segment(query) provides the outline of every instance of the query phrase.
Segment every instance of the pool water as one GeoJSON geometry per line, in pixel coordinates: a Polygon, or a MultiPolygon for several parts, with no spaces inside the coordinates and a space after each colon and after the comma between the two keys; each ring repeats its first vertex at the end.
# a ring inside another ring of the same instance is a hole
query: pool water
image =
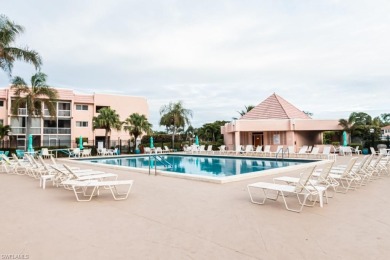
{"type": "Polygon", "coordinates": [[[295,160],[289,159],[281,160],[258,158],[248,158],[242,157],[238,158],[234,157],[218,157],[214,156],[210,157],[206,156],[182,155],[160,155],[156,157],[152,156],[135,156],[111,158],[85,159],[80,159],[83,161],[89,161],[95,163],[148,169],[150,164],[151,169],[155,167],[159,170],[178,173],[202,175],[219,177],[226,176],[230,176],[249,173],[290,166],[311,162],[310,160],[295,160]]]}

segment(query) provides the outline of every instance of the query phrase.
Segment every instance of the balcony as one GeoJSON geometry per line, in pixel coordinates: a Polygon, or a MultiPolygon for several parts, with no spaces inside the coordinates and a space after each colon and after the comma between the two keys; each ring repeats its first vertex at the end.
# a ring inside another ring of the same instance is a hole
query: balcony
{"type": "Polygon", "coordinates": [[[26,116],[27,114],[27,108],[19,108],[18,111],[18,115],[21,116],[26,116]]]}
{"type": "Polygon", "coordinates": [[[58,110],[58,117],[70,117],[71,115],[71,111],[69,110],[58,110]]]}
{"type": "Polygon", "coordinates": [[[11,131],[12,135],[23,134],[27,133],[26,132],[26,128],[24,127],[11,127],[11,131]]]}
{"type": "Polygon", "coordinates": [[[71,134],[71,128],[62,128],[50,127],[46,127],[43,129],[43,133],[46,134],[71,134]]]}
{"type": "MultiPolygon", "coordinates": [[[[11,131],[12,135],[25,134],[26,134],[26,128],[24,127],[11,127],[11,131]]],[[[30,130],[30,134],[39,135],[41,134],[41,128],[37,127],[31,127],[30,130]]]]}
{"type": "MultiPolygon", "coordinates": [[[[71,111],[69,110],[58,110],[57,112],[57,116],[60,117],[70,117],[71,115],[71,111]]],[[[50,117],[50,114],[48,109],[45,109],[43,115],[46,117],[50,117]]]]}

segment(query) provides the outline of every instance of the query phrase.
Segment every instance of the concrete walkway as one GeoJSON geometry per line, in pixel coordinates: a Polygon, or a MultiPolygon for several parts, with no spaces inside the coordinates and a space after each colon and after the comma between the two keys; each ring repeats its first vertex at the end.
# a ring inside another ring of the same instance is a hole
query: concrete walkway
{"type": "MultiPolygon", "coordinates": [[[[90,202],[77,202],[72,192],[49,185],[46,190],[40,189],[38,181],[27,176],[0,174],[0,248],[1,260],[8,254],[16,255],[23,254],[30,259],[268,259],[390,259],[390,177],[383,177],[356,191],[351,191],[346,194],[336,194],[324,208],[316,207],[305,207],[301,214],[285,211],[283,201],[269,201],[264,205],[251,204],[246,188],[247,184],[259,181],[272,181],[273,176],[259,177],[254,179],[225,184],[217,184],[160,176],[154,176],[122,170],[109,170],[120,175],[120,179],[133,179],[135,182],[129,200],[115,202],[107,191],[103,191],[101,195],[90,202]]],[[[338,159],[338,164],[345,164],[350,157],[343,157],[338,159]]],[[[293,177],[298,172],[290,172],[293,177]]]]}

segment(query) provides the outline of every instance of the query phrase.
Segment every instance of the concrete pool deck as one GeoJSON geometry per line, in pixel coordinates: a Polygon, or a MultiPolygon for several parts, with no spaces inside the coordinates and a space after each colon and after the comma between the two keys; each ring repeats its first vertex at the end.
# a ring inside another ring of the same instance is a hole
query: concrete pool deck
{"type": "MultiPolygon", "coordinates": [[[[267,201],[265,205],[256,205],[251,203],[246,189],[247,184],[259,181],[272,181],[273,175],[224,184],[218,184],[161,176],[156,176],[110,168],[109,172],[118,173],[120,179],[133,179],[135,182],[128,200],[122,201],[114,201],[108,192],[103,191],[101,195],[90,202],[77,202],[72,192],[48,185],[45,191],[40,189],[38,181],[27,176],[0,174],[0,204],[2,208],[0,216],[0,254],[3,260],[5,255],[24,255],[31,259],[388,259],[390,248],[390,177],[382,177],[355,191],[350,191],[346,194],[336,194],[324,208],[316,207],[305,207],[300,215],[285,210],[283,201],[267,201]]],[[[345,164],[350,157],[338,157],[337,164],[345,164]]],[[[296,177],[298,171],[287,174],[296,177]]],[[[102,169],[99,166],[87,168],[102,169]]]]}

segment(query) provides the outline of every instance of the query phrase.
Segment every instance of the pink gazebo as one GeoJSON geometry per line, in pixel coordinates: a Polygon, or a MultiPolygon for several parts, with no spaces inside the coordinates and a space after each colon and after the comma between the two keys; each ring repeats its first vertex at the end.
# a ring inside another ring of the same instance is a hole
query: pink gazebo
{"type": "Polygon", "coordinates": [[[284,99],[278,95],[274,93],[246,114],[237,120],[228,123],[221,127],[221,132],[224,136],[225,145],[230,149],[234,149],[236,145],[244,145],[251,144],[255,146],[262,145],[269,145],[273,146],[282,145],[300,147],[304,145],[315,145],[322,144],[322,133],[325,131],[341,131],[342,127],[339,124],[338,120],[323,120],[313,119],[284,99]]]}

